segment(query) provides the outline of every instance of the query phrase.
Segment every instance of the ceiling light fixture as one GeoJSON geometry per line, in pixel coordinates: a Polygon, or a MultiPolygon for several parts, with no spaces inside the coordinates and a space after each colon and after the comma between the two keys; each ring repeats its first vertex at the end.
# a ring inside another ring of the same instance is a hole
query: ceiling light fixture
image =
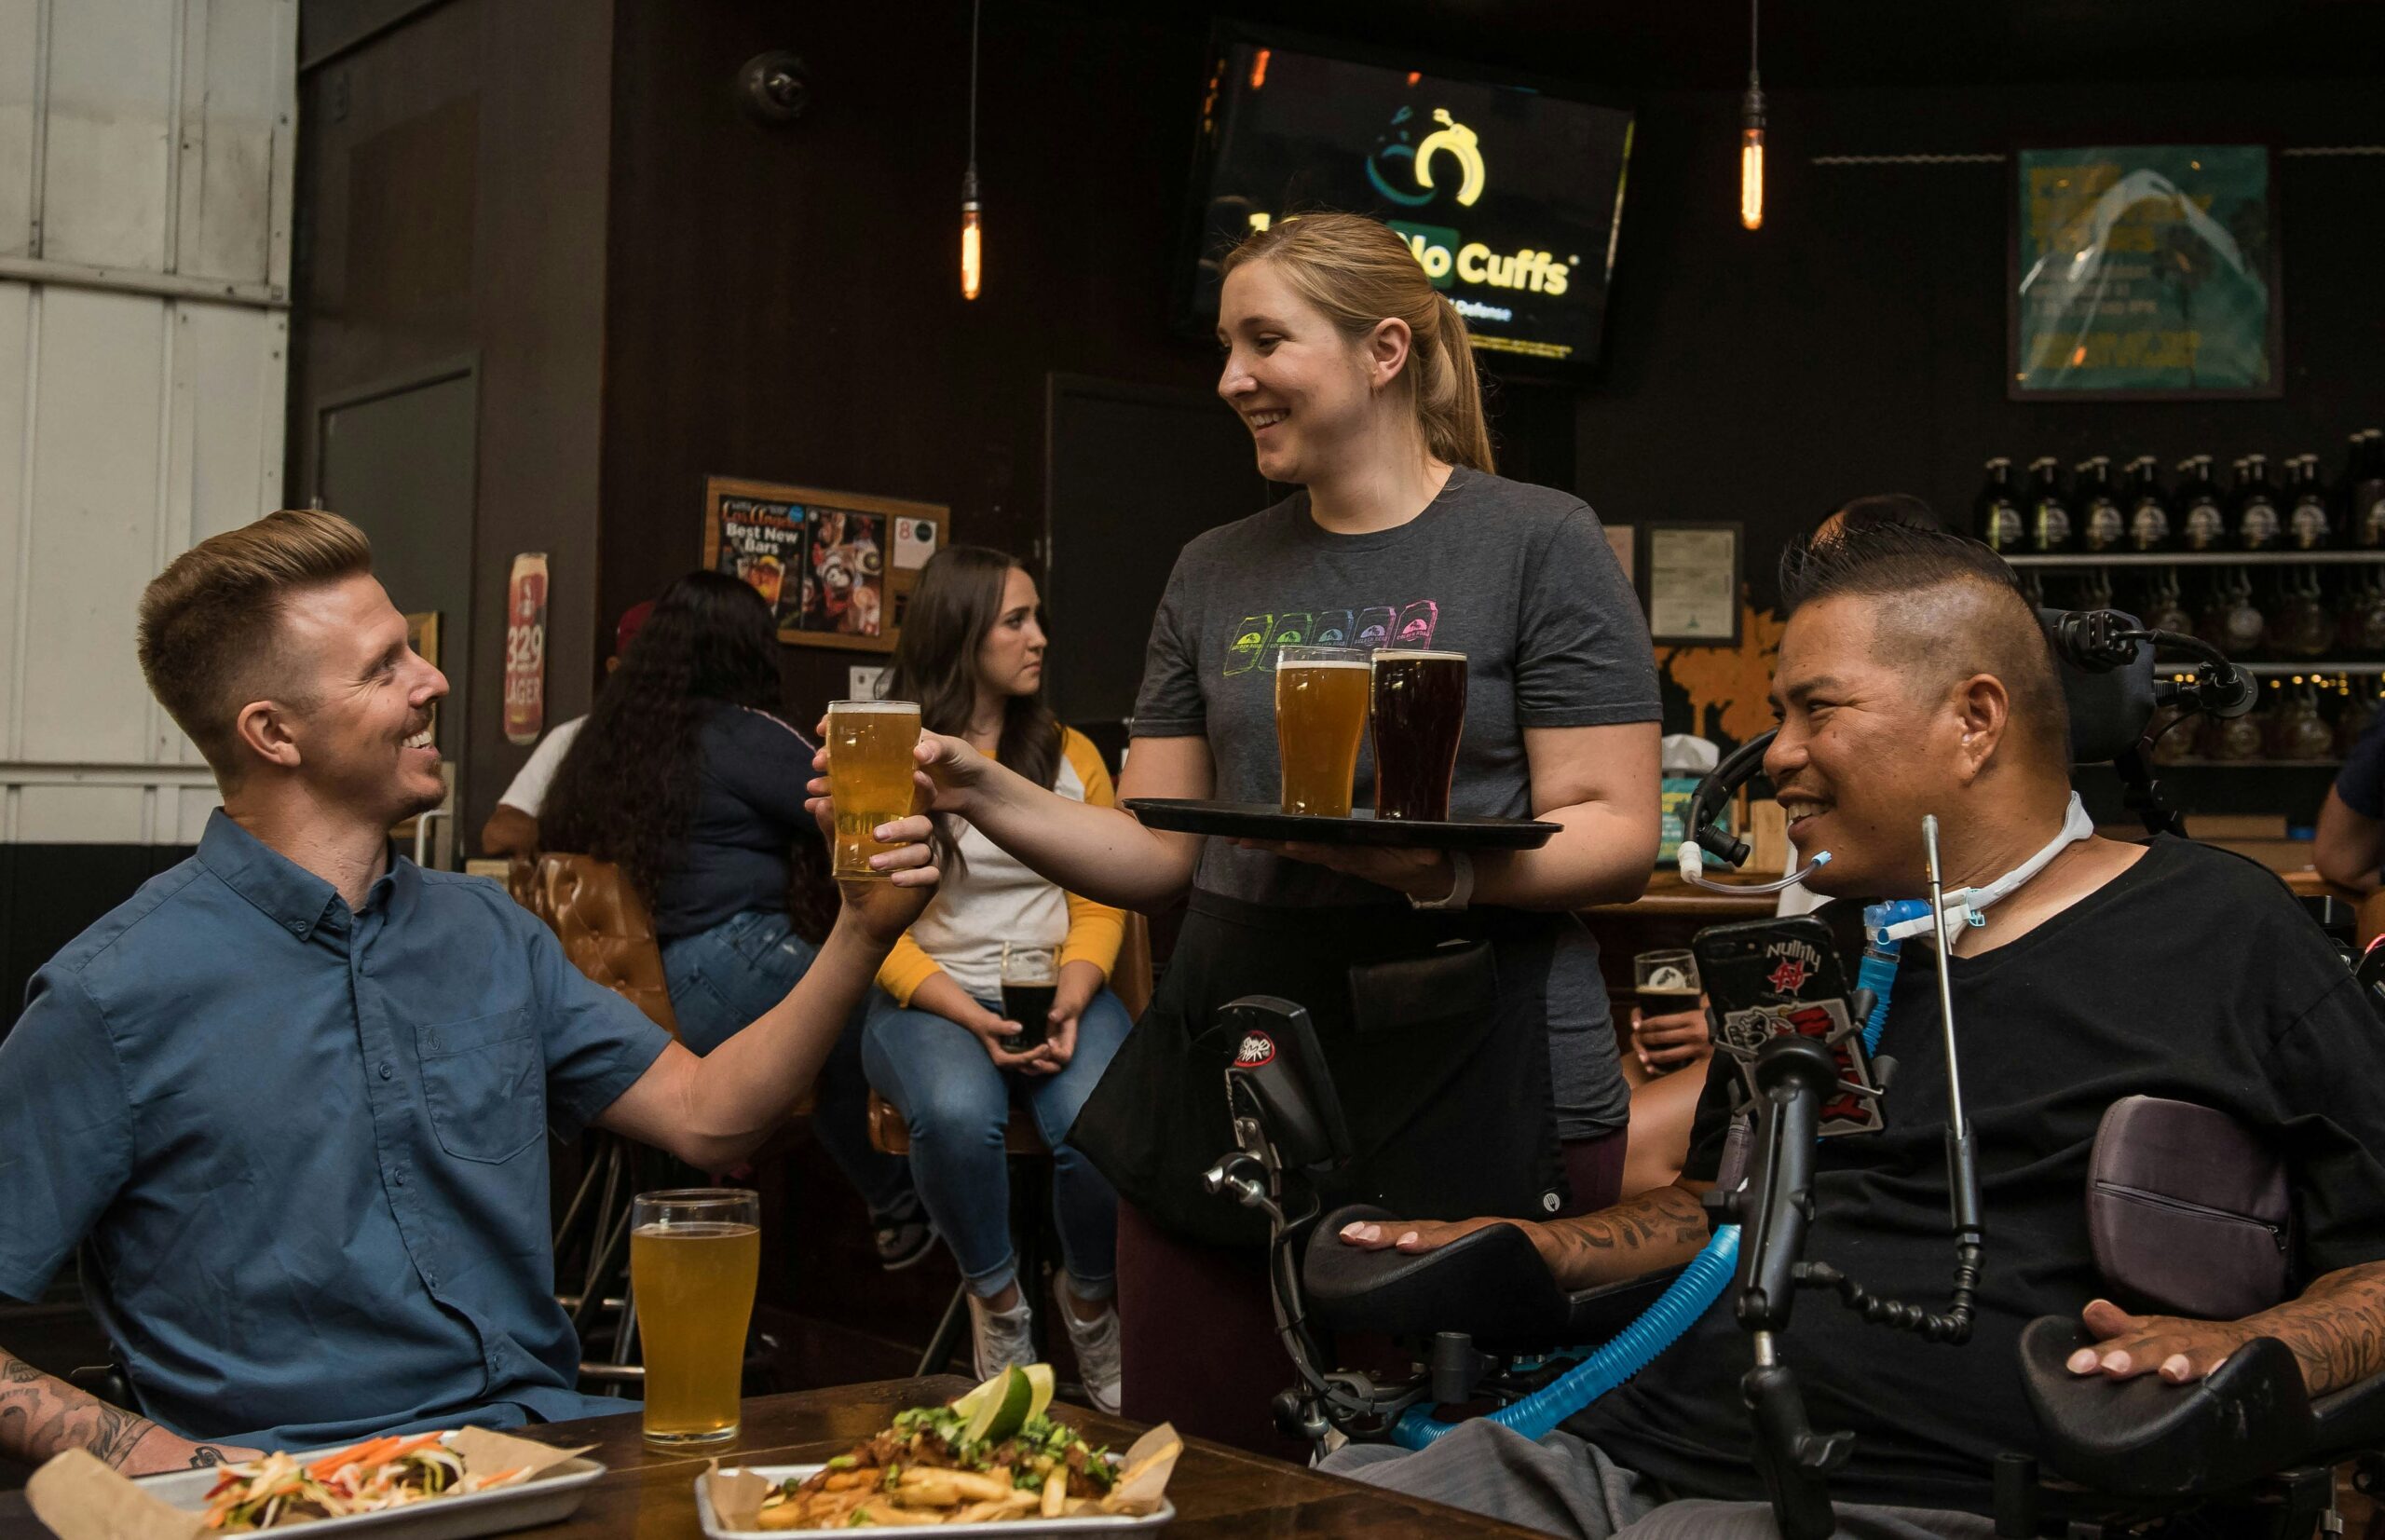
{"type": "Polygon", "coordinates": [[[970,74],[969,122],[968,128],[969,150],[962,188],[961,264],[961,291],[964,301],[974,301],[980,293],[982,278],[981,219],[975,149],[977,112],[978,58],[981,0],[973,0],[970,74]]]}
{"type": "Polygon", "coordinates": [[[1744,227],[1751,231],[1760,228],[1764,218],[1764,174],[1765,123],[1765,103],[1760,82],[1757,49],[1759,0],[1750,0],[1751,24],[1751,49],[1749,83],[1742,103],[1740,143],[1740,217],[1744,227]]]}

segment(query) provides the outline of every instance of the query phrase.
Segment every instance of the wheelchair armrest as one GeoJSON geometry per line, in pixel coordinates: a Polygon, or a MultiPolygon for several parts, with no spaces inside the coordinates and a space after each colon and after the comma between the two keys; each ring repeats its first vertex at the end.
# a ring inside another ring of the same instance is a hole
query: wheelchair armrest
{"type": "Polygon", "coordinates": [[[1524,1232],[1513,1224],[1492,1224],[1432,1252],[1365,1251],[1341,1243],[1338,1232],[1351,1222],[1396,1218],[1382,1208],[1351,1205],[1323,1218],[1309,1235],[1302,1260],[1303,1285],[1313,1319],[1329,1329],[1409,1336],[1444,1331],[1467,1333],[1482,1347],[1548,1350],[1598,1342],[1628,1326],[1678,1275],[1678,1268],[1577,1293],[1561,1289],[1524,1232]]]}
{"type": "Polygon", "coordinates": [[[2352,1454],[2385,1449],[2385,1373],[2322,1397],[2311,1403],[2318,1451],[2332,1465],[2352,1454]]]}
{"type": "MultiPolygon", "coordinates": [[[[2307,1462],[2321,1451],[2322,1433],[2293,1353],[2273,1338],[2256,1338],[2232,1353],[2219,1370],[2194,1385],[2171,1385],[2151,1373],[2119,1382],[2070,1373],[2065,1362],[2075,1351],[2096,1341],[2075,1317],[2045,1316],[2028,1324],[2019,1342],[2024,1383],[2042,1436],[2041,1456],[2058,1474],[2092,1490],[2124,1497],[2172,1497],[2235,1489],[2270,1472],[2307,1462]]],[[[2356,1410],[2385,1426],[2385,1399],[2373,1382],[2340,1394],[2368,1398],[2356,1410]]]]}

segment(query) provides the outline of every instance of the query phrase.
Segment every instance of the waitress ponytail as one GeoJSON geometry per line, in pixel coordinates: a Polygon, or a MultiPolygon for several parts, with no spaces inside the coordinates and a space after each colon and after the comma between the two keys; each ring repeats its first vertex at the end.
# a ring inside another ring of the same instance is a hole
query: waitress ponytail
{"type": "Polygon", "coordinates": [[[1381,222],[1355,214],[1321,213],[1285,219],[1243,239],[1220,263],[1220,277],[1247,263],[1263,260],[1274,265],[1295,290],[1351,339],[1366,336],[1384,319],[1400,319],[1411,330],[1411,353],[1396,385],[1408,394],[1427,450],[1435,458],[1491,474],[1495,468],[1479,379],[1465,323],[1452,303],[1433,285],[1406,242],[1381,222]]]}

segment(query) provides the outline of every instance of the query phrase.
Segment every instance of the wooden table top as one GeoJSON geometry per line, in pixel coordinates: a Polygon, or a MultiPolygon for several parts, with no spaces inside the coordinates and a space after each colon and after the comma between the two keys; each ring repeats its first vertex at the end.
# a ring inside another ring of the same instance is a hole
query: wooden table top
{"type": "Polygon", "coordinates": [[[1636,915],[1728,918],[1753,918],[1770,916],[1777,908],[1777,897],[1767,894],[1715,892],[1692,886],[1683,880],[1676,870],[1656,871],[1642,896],[1631,902],[1596,906],[1581,912],[1589,916],[1636,915]]]}
{"type": "MultiPolygon", "coordinates": [[[[1163,1533],[1168,1540],[1222,1540],[1229,1536],[1370,1537],[1374,1540],[1529,1536],[1533,1532],[1197,1439],[1190,1439],[1167,1490],[1179,1516],[1163,1533]]],[[[560,1446],[594,1444],[590,1455],[608,1467],[569,1520],[523,1533],[552,1540],[702,1540],[692,1491],[705,1460],[647,1451],[636,1417],[624,1416],[517,1429],[522,1436],[560,1446]]],[[[824,1461],[884,1427],[898,1409],[948,1400],[971,1387],[968,1380],[946,1376],[808,1391],[748,1400],[741,1437],[729,1456],[730,1463],[798,1464],[824,1461]]],[[[1123,1450],[1143,1430],[1132,1424],[1057,1403],[1052,1414],[1083,1431],[1090,1441],[1123,1450]]],[[[20,1492],[0,1497],[0,1540],[47,1540],[48,1530],[31,1518],[20,1492]]]]}

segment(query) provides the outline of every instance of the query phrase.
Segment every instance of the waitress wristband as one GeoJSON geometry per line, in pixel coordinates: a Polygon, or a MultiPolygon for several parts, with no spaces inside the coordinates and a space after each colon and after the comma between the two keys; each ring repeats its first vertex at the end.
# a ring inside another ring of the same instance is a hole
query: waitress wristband
{"type": "Polygon", "coordinates": [[[1450,892],[1438,900],[1424,900],[1411,894],[1406,896],[1413,910],[1455,911],[1466,909],[1469,906],[1474,885],[1474,867],[1470,855],[1465,851],[1449,851],[1448,854],[1453,880],[1450,892]]]}

